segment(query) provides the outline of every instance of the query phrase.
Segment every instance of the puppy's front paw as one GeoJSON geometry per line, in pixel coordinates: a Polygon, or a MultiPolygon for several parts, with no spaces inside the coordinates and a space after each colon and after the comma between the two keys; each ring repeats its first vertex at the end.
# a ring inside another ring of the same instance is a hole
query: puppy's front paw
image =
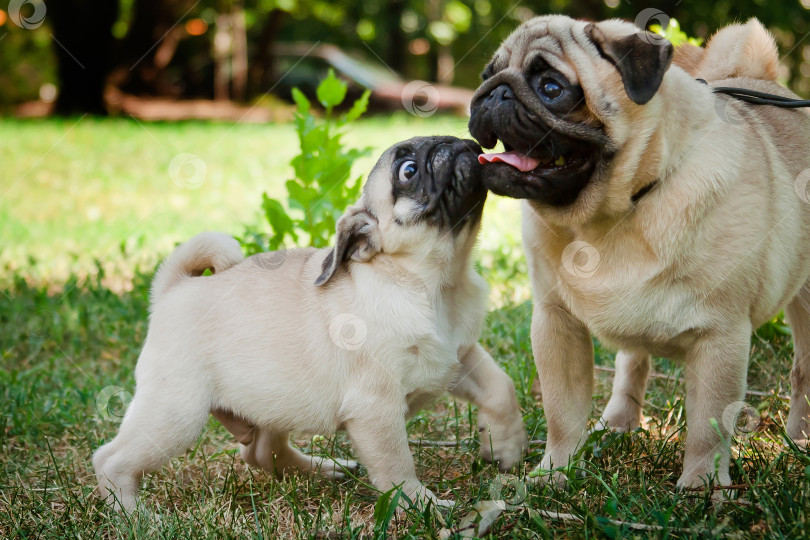
{"type": "Polygon", "coordinates": [[[678,490],[684,490],[693,491],[707,488],[713,485],[722,486],[727,486],[731,484],[730,477],[727,472],[716,475],[712,472],[705,472],[694,468],[691,470],[684,470],[676,485],[678,490]]]}
{"type": "Polygon", "coordinates": [[[524,452],[528,446],[527,436],[522,422],[522,418],[518,421],[513,421],[506,425],[499,425],[491,422],[487,415],[479,413],[479,427],[480,451],[482,459],[488,462],[496,464],[501,472],[505,472],[511,469],[522,457],[524,452]]]}
{"type": "Polygon", "coordinates": [[[320,475],[333,480],[340,480],[346,478],[347,473],[353,473],[357,471],[359,467],[358,462],[352,460],[323,458],[318,466],[317,471],[320,475]]]}
{"type": "Polygon", "coordinates": [[[596,426],[595,430],[603,430],[608,429],[622,433],[632,431],[641,426],[643,419],[641,406],[627,396],[612,396],[596,426]]]}
{"type": "Polygon", "coordinates": [[[536,485],[543,486],[548,485],[556,488],[563,489],[567,488],[568,484],[568,479],[564,472],[559,470],[549,470],[544,468],[542,464],[540,464],[528,474],[525,478],[526,483],[530,485],[536,485]]]}
{"type": "Polygon", "coordinates": [[[441,509],[446,509],[453,508],[456,504],[455,500],[445,499],[440,499],[434,496],[430,501],[433,505],[441,509]]]}
{"type": "Polygon", "coordinates": [[[568,471],[572,465],[571,458],[560,458],[552,459],[552,455],[547,452],[544,456],[540,464],[529,473],[526,478],[527,483],[535,485],[549,485],[554,487],[564,489],[569,485],[568,471]]]}
{"type": "Polygon", "coordinates": [[[432,504],[434,508],[441,509],[451,508],[455,506],[455,501],[451,500],[438,498],[431,490],[420,484],[406,489],[403,485],[403,493],[407,497],[401,497],[399,503],[400,509],[407,509],[410,507],[415,507],[421,509],[425,508],[432,504]]]}
{"type": "Polygon", "coordinates": [[[737,489],[731,486],[731,481],[729,475],[721,475],[719,479],[712,474],[706,476],[702,476],[695,473],[688,475],[685,471],[677,482],[676,489],[679,491],[695,493],[704,493],[708,490],[711,490],[711,501],[714,503],[724,503],[738,498],[739,494],[737,489]]]}
{"type": "Polygon", "coordinates": [[[810,440],[802,432],[802,435],[795,437],[791,437],[793,443],[799,448],[803,450],[810,450],[810,440]]]}

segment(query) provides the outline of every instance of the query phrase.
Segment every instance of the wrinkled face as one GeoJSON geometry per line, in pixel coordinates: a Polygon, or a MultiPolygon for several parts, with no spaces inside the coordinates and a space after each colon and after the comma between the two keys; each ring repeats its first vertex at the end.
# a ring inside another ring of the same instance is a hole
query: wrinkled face
{"type": "Polygon", "coordinates": [[[400,229],[416,226],[434,228],[441,232],[459,233],[468,224],[477,223],[480,219],[487,193],[482,181],[483,166],[477,161],[481,150],[475,141],[458,139],[454,137],[416,137],[389,148],[378,161],[364,187],[363,200],[367,209],[378,217],[381,227],[387,222],[400,229]]]}
{"type": "Polygon", "coordinates": [[[505,152],[482,155],[485,166],[485,185],[495,193],[512,197],[530,199],[555,207],[565,207],[573,204],[588,184],[605,174],[621,145],[608,135],[609,124],[620,109],[646,104],[655,93],[669,64],[672,48],[667,44],[648,43],[629,23],[612,22],[590,24],[565,17],[537,17],[523,24],[503,43],[483,73],[483,82],[474,95],[471,107],[470,132],[485,148],[493,148],[499,140],[504,145],[505,152]]]}
{"type": "Polygon", "coordinates": [[[467,256],[473,245],[488,191],[482,181],[483,166],[477,161],[482,149],[476,142],[452,137],[416,137],[389,148],[378,161],[366,181],[360,201],[345,212],[338,222],[335,248],[323,261],[323,272],[316,282],[319,286],[328,282],[345,261],[352,260],[366,263],[379,253],[410,257],[416,266],[432,265],[442,267],[467,256]]]}
{"type": "Polygon", "coordinates": [[[481,86],[471,107],[470,133],[485,147],[492,148],[501,140],[506,152],[502,155],[495,154],[492,161],[487,163],[487,184],[495,193],[520,198],[536,199],[551,205],[560,206],[571,204],[590,179],[604,157],[606,146],[603,135],[597,126],[580,126],[577,122],[583,115],[585,104],[583,90],[576,80],[551,66],[542,55],[536,55],[521,72],[506,71],[506,57],[500,56],[487,67],[484,76],[488,78],[481,86]],[[497,78],[491,78],[490,74],[498,74],[497,78]]]}

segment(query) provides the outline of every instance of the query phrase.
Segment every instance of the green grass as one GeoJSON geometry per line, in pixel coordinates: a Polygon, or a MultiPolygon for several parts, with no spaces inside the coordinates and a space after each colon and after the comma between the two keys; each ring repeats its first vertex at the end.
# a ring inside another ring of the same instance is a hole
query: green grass
{"type": "MultiPolygon", "coordinates": [[[[240,235],[246,226],[259,223],[262,191],[274,197],[285,197],[284,182],[294,174],[289,162],[299,148],[293,125],[235,125],[195,122],[167,123],[143,123],[130,119],[96,119],[88,117],[59,120],[27,121],[0,119],[0,269],[0,283],[21,272],[29,281],[51,285],[65,282],[72,275],[95,275],[98,264],[108,271],[107,285],[118,291],[126,289],[137,267],[150,268],[175,245],[204,230],[219,230],[240,235]],[[183,187],[170,178],[169,167],[173,158],[182,153],[197,155],[205,164],[205,178],[191,190],[183,187]]],[[[448,116],[417,118],[403,113],[360,121],[343,138],[353,147],[372,147],[372,154],[356,162],[353,175],[369,172],[381,151],[396,142],[417,135],[444,134],[468,136],[465,119],[448,116]]],[[[497,227],[486,227],[481,244],[497,258],[515,258],[509,251],[519,243],[518,201],[492,199],[488,206],[500,208],[485,218],[497,222],[497,227]]],[[[515,286],[524,295],[528,293],[525,280],[515,286]]]]}
{"type": "MultiPolygon", "coordinates": [[[[290,126],[232,126],[200,123],[138,125],[132,120],[1,122],[0,238],[4,271],[0,290],[0,538],[61,537],[347,537],[375,533],[375,495],[363,468],[356,477],[335,483],[307,476],[278,480],[241,464],[231,436],[212,419],[197,445],[145,480],[141,496],[157,515],[135,521],[118,519],[94,497],[90,458],[94,449],[114,436],[127,394],[133,391],[133,368],[147,329],[148,288],[154,263],[176,243],[205,228],[240,233],[244,224],[256,222],[259,197],[264,189],[279,196],[296,143],[290,126]],[[197,190],[179,190],[168,177],[168,162],[179,152],[197,153],[209,167],[205,183],[197,190]]],[[[684,390],[678,365],[657,359],[654,370],[672,377],[651,379],[645,407],[647,427],[626,435],[591,436],[582,452],[582,466],[571,474],[568,490],[532,485],[522,506],[501,513],[490,532],[492,537],[741,537],[794,538],[810,536],[810,455],[785,444],[782,434],[788,404],[776,395],[787,393],[791,348],[788,335],[765,331],[753,336],[749,387],[773,394],[746,398],[761,413],[754,435],[737,441],[731,470],[733,481],[746,485],[741,501],[712,506],[705,494],[676,492],[674,486],[681,469],[685,423],[684,390]],[[572,514],[583,520],[578,524],[540,515],[539,510],[572,514]],[[655,531],[636,531],[610,520],[664,527],[655,531]]],[[[545,438],[543,407],[530,393],[534,379],[529,332],[530,314],[524,262],[519,257],[519,221],[514,203],[494,200],[488,203],[479,267],[497,290],[482,342],[515,381],[530,439],[545,438]]],[[[442,527],[455,527],[477,501],[512,496],[511,489],[500,489],[495,468],[478,461],[474,410],[447,398],[411,420],[408,433],[413,440],[461,441],[457,448],[413,444],[419,477],[443,498],[456,498],[460,506],[440,516],[412,512],[391,519],[389,534],[434,537],[442,527]]],[[[464,133],[464,120],[449,118],[414,119],[401,117],[364,120],[347,139],[380,148],[417,133],[464,133]]],[[[296,441],[306,450],[348,457],[353,454],[344,436],[338,435],[320,442],[296,441]]],[[[597,370],[593,420],[608,399],[611,375],[597,370]]],[[[539,462],[544,445],[535,443],[518,475],[539,462]]],[[[611,367],[614,355],[597,344],[597,364],[611,367]]],[[[358,163],[358,174],[372,162],[358,163]]]]}

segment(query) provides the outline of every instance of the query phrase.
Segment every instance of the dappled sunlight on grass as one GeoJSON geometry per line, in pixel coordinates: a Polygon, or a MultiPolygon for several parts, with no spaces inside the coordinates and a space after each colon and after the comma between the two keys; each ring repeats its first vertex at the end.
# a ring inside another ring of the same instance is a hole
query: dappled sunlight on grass
{"type": "MultiPolygon", "coordinates": [[[[136,274],[131,292],[117,295],[95,281],[71,283],[54,295],[19,280],[0,294],[0,406],[4,412],[0,433],[0,535],[7,537],[26,531],[52,536],[115,535],[115,529],[151,536],[173,532],[188,537],[255,535],[258,527],[265,536],[307,537],[374,530],[375,491],[369,485],[366,469],[338,483],[311,476],[291,476],[279,481],[242,463],[233,437],[212,418],[198,443],[162,470],[145,478],[141,494],[149,510],[160,516],[123,523],[96,499],[90,460],[92,451],[115,434],[127,398],[134,391],[133,366],[146,333],[149,275],[136,274]],[[111,387],[122,401],[99,402],[111,387]]],[[[784,445],[783,428],[788,404],[777,396],[748,398],[760,415],[752,431],[735,440],[731,469],[732,479],[740,485],[741,499],[718,507],[699,492],[678,493],[674,488],[682,463],[685,423],[684,390],[679,368],[671,369],[667,362],[656,360],[652,371],[665,376],[651,378],[645,406],[645,428],[627,434],[593,433],[582,449],[582,464],[569,473],[569,487],[530,486],[522,509],[506,511],[495,523],[492,535],[559,534],[615,534],[621,529],[606,519],[670,528],[676,536],[715,536],[736,532],[796,538],[808,534],[808,453],[784,445]],[[576,514],[585,524],[537,518],[529,509],[576,514]]],[[[433,537],[441,527],[453,527],[477,501],[502,496],[497,470],[479,459],[475,409],[446,397],[411,419],[407,428],[419,477],[441,497],[457,499],[459,506],[438,520],[414,511],[395,517],[388,532],[433,537]]],[[[514,473],[521,477],[540,461],[547,429],[541,403],[530,393],[535,376],[529,336],[531,305],[526,302],[493,310],[489,315],[482,342],[515,382],[529,438],[533,440],[525,461],[514,473]]],[[[779,340],[770,343],[777,354],[753,345],[751,388],[768,391],[783,385],[791,347],[779,340]]],[[[351,459],[353,452],[344,434],[319,439],[296,439],[294,444],[306,451],[351,459]]],[[[596,371],[592,423],[608,399],[612,377],[608,371],[596,371]]],[[[597,345],[598,365],[612,367],[613,355],[597,345]]]]}

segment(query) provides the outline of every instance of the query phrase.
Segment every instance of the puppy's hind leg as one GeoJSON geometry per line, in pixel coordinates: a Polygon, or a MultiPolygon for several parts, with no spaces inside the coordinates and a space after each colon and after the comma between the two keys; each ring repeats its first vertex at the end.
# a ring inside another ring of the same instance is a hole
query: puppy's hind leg
{"type": "Polygon", "coordinates": [[[640,427],[642,418],[642,406],[646,391],[646,386],[650,368],[650,355],[645,351],[638,351],[620,350],[616,357],[616,368],[611,397],[597,425],[597,429],[610,429],[620,432],[628,432],[640,427]]]}
{"type": "Polygon", "coordinates": [[[241,454],[246,463],[273,472],[280,476],[293,472],[313,472],[330,479],[340,479],[345,477],[345,471],[355,471],[359,466],[355,461],[308,455],[292,447],[289,442],[289,434],[274,432],[267,428],[255,428],[253,440],[242,448],[241,454]]]}
{"type": "Polygon", "coordinates": [[[801,289],[799,293],[790,303],[785,310],[786,317],[791,327],[794,343],[794,359],[791,374],[791,406],[787,422],[787,433],[794,441],[806,443],[810,435],[810,382],[810,282],[801,289]]]}
{"type": "Polygon", "coordinates": [[[183,452],[194,442],[201,432],[208,415],[208,403],[195,402],[194,397],[184,393],[164,392],[154,388],[139,388],[124,418],[118,434],[114,440],[98,449],[94,454],[93,463],[99,485],[99,494],[117,509],[123,509],[130,513],[136,508],[138,485],[143,474],[158,469],[173,457],[183,452]]]}

